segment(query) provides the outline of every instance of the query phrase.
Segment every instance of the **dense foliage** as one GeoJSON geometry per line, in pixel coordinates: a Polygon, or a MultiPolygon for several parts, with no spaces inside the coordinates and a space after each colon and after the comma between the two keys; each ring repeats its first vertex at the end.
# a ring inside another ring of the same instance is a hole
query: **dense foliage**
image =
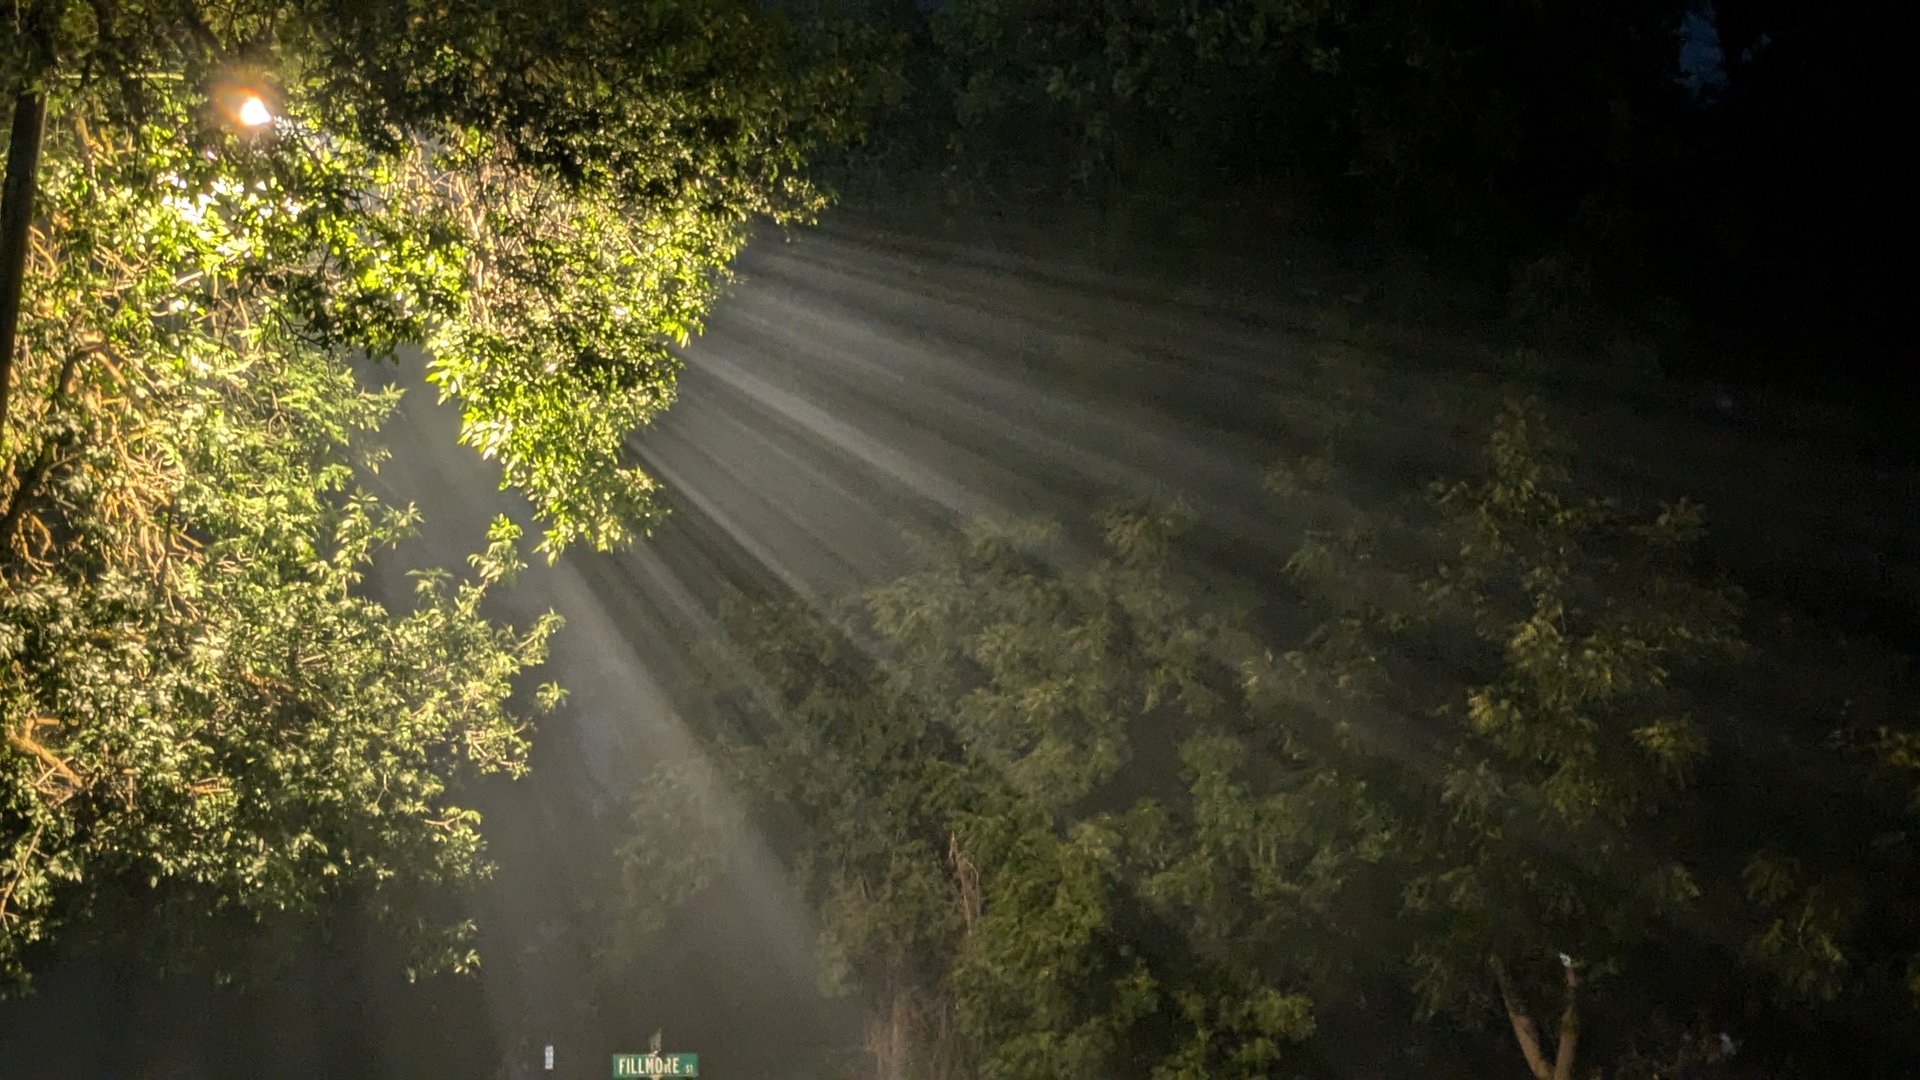
{"type": "MultiPolygon", "coordinates": [[[[977,526],[928,547],[924,568],[824,614],[798,602],[745,605],[728,622],[726,673],[739,722],[720,755],[823,923],[825,979],[873,1001],[872,1062],[881,1076],[1098,1076],[1451,1075],[1526,1067],[1535,1076],[1667,1076],[1737,1064],[1780,1075],[1883,1069],[1911,1054],[1913,991],[1900,988],[1920,943],[1906,894],[1915,869],[1902,781],[1911,742],[1862,688],[1895,686],[1886,673],[1850,673],[1847,706],[1787,688],[1826,666],[1774,626],[1749,641],[1741,596],[1699,567],[1702,511],[1686,502],[1638,515],[1584,491],[1541,409],[1519,402],[1500,412],[1474,472],[1363,513],[1350,505],[1339,440],[1274,472],[1278,527],[1301,529],[1291,595],[1255,605],[1183,573],[1180,514],[1112,511],[1097,560],[1085,563],[1049,526],[977,526]],[[1305,632],[1287,632],[1295,603],[1312,616],[1305,632]]],[[[718,849],[702,840],[685,847],[684,798],[640,805],[622,864],[643,870],[718,849]]]]}
{"type": "MultiPolygon", "coordinates": [[[[422,912],[381,899],[481,873],[477,817],[457,792],[461,778],[524,768],[525,722],[508,704],[515,677],[541,659],[551,620],[517,632],[482,614],[487,589],[513,574],[517,528],[498,522],[467,579],[427,572],[412,603],[376,603],[362,582],[375,551],[407,534],[412,511],[385,505],[365,486],[381,455],[374,437],[398,392],[363,388],[353,358],[425,348],[428,378],[463,408],[462,440],[502,465],[503,483],[529,499],[550,554],[577,540],[611,546],[648,523],[653,481],[622,458],[626,436],[671,402],[676,362],[669,349],[695,329],[755,215],[797,220],[821,201],[795,169],[810,146],[843,133],[848,69],[807,59],[793,33],[742,4],[526,4],[44,3],[12,7],[0,52],[0,90],[19,107],[43,101],[49,115],[0,471],[0,979],[22,978],[25,948],[100,905],[141,891],[196,918],[311,911],[328,895],[367,895],[405,924],[422,912]],[[251,95],[269,103],[272,122],[247,127],[235,111],[251,95]]],[[[459,966],[472,958],[456,940],[429,935],[430,959],[459,966]]]]}
{"type": "MultiPolygon", "coordinates": [[[[1056,216],[1062,207],[1082,211],[1128,250],[1158,254],[1169,245],[1241,246],[1256,257],[1293,256],[1302,236],[1333,236],[1344,249],[1416,250],[1491,296],[1550,287],[1611,310],[1631,327],[1670,334],[1683,322],[1742,349],[1726,368],[1844,349],[1861,369],[1882,359],[1867,346],[1894,348],[1884,223],[1900,217],[1899,173],[1883,140],[1855,134],[1894,126],[1902,70],[1881,14],[1867,5],[1800,6],[1763,0],[1648,0],[1594,7],[1532,4],[1356,3],[1334,0],[905,2],[883,5],[915,41],[909,89],[867,164],[877,200],[917,175],[937,175],[947,197],[1006,215],[1056,216]],[[1704,83],[1685,76],[1682,48],[1700,65],[1712,64],[1704,83]]],[[[1451,318],[1476,317],[1499,306],[1483,299],[1451,318]]]]}

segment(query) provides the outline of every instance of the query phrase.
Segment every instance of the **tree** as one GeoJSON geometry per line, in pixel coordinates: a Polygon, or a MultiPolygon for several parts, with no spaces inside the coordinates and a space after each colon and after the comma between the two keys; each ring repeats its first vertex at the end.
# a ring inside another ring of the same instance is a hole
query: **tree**
{"type": "MultiPolygon", "coordinates": [[[[808,61],[785,26],[735,4],[76,4],[26,4],[0,50],[0,91],[48,113],[0,469],[0,715],[0,977],[22,979],[25,948],[127,886],[197,911],[302,912],[343,891],[367,892],[400,923],[408,890],[466,880],[483,871],[476,814],[460,805],[461,778],[524,768],[525,723],[508,704],[512,680],[539,660],[552,620],[517,633],[482,614],[486,591],[513,575],[517,529],[497,522],[467,581],[426,573],[410,608],[371,600],[361,580],[371,557],[410,527],[411,511],[382,505],[363,485],[381,455],[373,439],[397,392],[362,389],[349,361],[424,345],[430,379],[463,407],[462,440],[502,463],[503,483],[528,496],[551,557],[571,542],[620,543],[653,514],[652,480],[621,458],[626,435],[672,401],[673,345],[695,330],[754,214],[799,221],[821,201],[796,170],[807,149],[851,123],[844,66],[808,61]],[[232,111],[250,96],[269,103],[273,123],[249,128],[232,111]]],[[[438,959],[460,966],[471,951],[437,936],[438,959]]]]}
{"type": "Polygon", "coordinates": [[[1436,486],[1428,515],[1330,523],[1310,536],[1290,565],[1329,614],[1306,645],[1255,667],[1248,676],[1266,688],[1300,760],[1345,821],[1370,821],[1368,874],[1354,874],[1327,912],[1370,911],[1369,932],[1412,977],[1410,988],[1424,1013],[1497,1011],[1507,1017],[1529,1068],[1540,1078],[1573,1076],[1580,1036],[1579,992],[1618,976],[1639,942],[1677,921],[1702,890],[1689,854],[1666,849],[1653,822],[1688,810],[1690,783],[1709,747],[1707,722],[1689,694],[1692,668],[1737,654],[1736,596],[1695,582],[1683,559],[1701,524],[1698,510],[1682,503],[1644,524],[1622,516],[1606,502],[1569,496],[1564,463],[1540,414],[1511,406],[1494,431],[1486,474],[1473,481],[1436,486]],[[1554,985],[1561,990],[1557,1030],[1550,1043],[1534,1020],[1534,1004],[1554,985]]]}
{"type": "MultiPolygon", "coordinates": [[[[869,1048],[883,1076],[1269,1075],[1313,1026],[1312,1009],[1283,968],[1191,946],[1177,915],[1140,894],[1136,864],[1172,836],[1153,832],[1158,797],[1178,793],[1158,759],[1187,732],[1236,723],[1234,674],[1209,649],[1226,630],[1167,569],[1170,516],[1116,510],[1106,521],[1106,558],[1084,569],[1060,569],[1066,550],[1050,527],[1028,524],[979,525],[949,543],[930,543],[923,570],[864,595],[835,621],[795,603],[741,606],[729,623],[734,662],[727,670],[741,722],[721,755],[740,790],[757,793],[750,811],[794,860],[798,887],[823,920],[823,978],[829,987],[872,995],[876,1012],[869,1048]]],[[[683,811],[649,802],[622,859],[636,866],[658,862],[664,837],[684,835],[683,811]]]]}
{"type": "MultiPolygon", "coordinates": [[[[1303,647],[1256,659],[1247,674],[1320,795],[1292,821],[1323,821],[1322,842],[1342,840],[1354,856],[1322,903],[1327,929],[1366,947],[1351,954],[1361,985],[1400,983],[1425,1017],[1501,1018],[1534,1076],[1564,1080],[1598,1061],[1628,1076],[1724,1057],[1740,1039],[1700,1032],[1700,1022],[1777,1034],[1811,1011],[1823,1027],[1769,1049],[1804,1068],[1820,1069],[1835,1032],[1879,1011],[1877,988],[1913,939],[1914,925],[1891,912],[1911,864],[1839,838],[1898,830],[1869,762],[1835,748],[1834,735],[1861,719],[1802,705],[1788,687],[1821,678],[1831,657],[1767,634],[1763,665],[1743,635],[1740,594],[1701,571],[1702,510],[1682,501],[1644,519],[1580,490],[1571,471],[1572,453],[1540,406],[1520,401],[1501,412],[1477,477],[1434,485],[1425,501],[1403,511],[1323,516],[1289,565],[1326,616],[1303,647]],[[1340,839],[1364,822],[1364,841],[1340,839]]],[[[1323,460],[1276,474],[1280,489],[1302,496],[1333,477],[1323,460]]],[[[1217,782],[1242,784],[1248,843],[1259,842],[1260,787],[1233,766],[1217,782]]],[[[1863,1031],[1849,1061],[1870,1071],[1892,1045],[1885,1030],[1863,1031]]],[[[1850,682],[1863,699],[1880,676],[1850,682]]]]}
{"type": "MultiPolygon", "coordinates": [[[[1703,512],[1685,501],[1644,516],[1582,491],[1548,412],[1519,401],[1499,411],[1482,455],[1445,480],[1355,509],[1356,483],[1336,465],[1361,445],[1336,417],[1331,446],[1274,470],[1280,524],[1306,522],[1283,589],[1250,604],[1184,573],[1179,514],[1114,511],[1095,557],[1078,559],[1049,526],[974,526],[926,549],[922,568],[826,612],[792,601],[744,606],[728,618],[724,672],[738,723],[714,749],[821,922],[828,983],[871,994],[878,1075],[1442,1075],[1523,1066],[1538,1077],[1652,1077],[1750,1059],[1763,1069],[1876,1072],[1911,1055],[1909,971],[1920,931],[1910,909],[1913,740],[1896,678],[1859,646],[1745,621],[1742,596],[1702,566],[1703,512]]],[[[675,860],[683,813],[675,800],[638,807],[623,866],[675,860]]]]}

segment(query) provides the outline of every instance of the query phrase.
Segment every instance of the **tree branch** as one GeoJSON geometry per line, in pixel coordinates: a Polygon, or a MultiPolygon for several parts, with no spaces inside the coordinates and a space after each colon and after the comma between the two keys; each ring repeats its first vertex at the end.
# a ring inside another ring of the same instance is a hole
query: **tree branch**
{"type": "MultiPolygon", "coordinates": [[[[4,564],[15,533],[29,504],[57,460],[52,446],[43,446],[31,465],[18,477],[16,485],[0,515],[0,565],[4,564]]],[[[73,392],[73,383],[83,360],[98,355],[111,368],[111,351],[103,340],[97,339],[85,343],[68,352],[54,381],[53,400],[57,402],[73,392]]]]}
{"type": "Polygon", "coordinates": [[[52,465],[54,458],[50,448],[43,447],[27,470],[19,476],[15,489],[8,501],[4,511],[0,513],[0,566],[7,561],[13,538],[28,504],[52,465]]]}
{"type": "Polygon", "coordinates": [[[1573,964],[1567,964],[1565,968],[1567,994],[1565,1010],[1561,1018],[1553,1080],[1571,1080],[1576,1057],[1580,1031],[1577,1010],[1577,990],[1579,983],[1577,972],[1573,964]]]}
{"type": "Polygon", "coordinates": [[[17,731],[9,731],[6,738],[8,744],[34,757],[46,765],[51,772],[61,777],[75,791],[84,789],[86,785],[59,756],[49,750],[31,736],[30,727],[17,731]]]}
{"type": "Polygon", "coordinates": [[[1535,1023],[1527,1014],[1515,995],[1503,966],[1497,957],[1491,957],[1489,962],[1500,990],[1505,1011],[1513,1029],[1519,1047],[1535,1080],[1554,1080],[1554,1071],[1549,1066],[1542,1052],[1535,1023]]]}
{"type": "Polygon", "coordinates": [[[45,827],[43,822],[36,826],[25,851],[21,853],[15,863],[16,870],[12,878],[8,881],[4,890],[0,890],[0,931],[6,930],[9,923],[19,919],[9,911],[12,899],[20,883],[26,876],[28,863],[38,855],[38,846],[45,827]]]}

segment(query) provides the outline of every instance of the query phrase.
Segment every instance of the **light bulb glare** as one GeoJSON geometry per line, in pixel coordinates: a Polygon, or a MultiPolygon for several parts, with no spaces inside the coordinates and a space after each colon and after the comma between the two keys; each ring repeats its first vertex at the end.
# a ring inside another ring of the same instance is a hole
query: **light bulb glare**
{"type": "Polygon", "coordinates": [[[258,96],[249,96],[242,103],[238,111],[238,119],[244,125],[250,127],[259,127],[271,123],[273,115],[264,102],[258,96]]]}

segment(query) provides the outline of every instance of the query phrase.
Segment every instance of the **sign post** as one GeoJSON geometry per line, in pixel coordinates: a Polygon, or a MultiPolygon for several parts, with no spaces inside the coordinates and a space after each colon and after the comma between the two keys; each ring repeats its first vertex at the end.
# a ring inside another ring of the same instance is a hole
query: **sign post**
{"type": "Polygon", "coordinates": [[[612,1076],[617,1080],[624,1078],[695,1077],[699,1076],[698,1053],[676,1053],[670,1054],[654,1051],[649,1053],[617,1054],[612,1056],[612,1076]]]}

